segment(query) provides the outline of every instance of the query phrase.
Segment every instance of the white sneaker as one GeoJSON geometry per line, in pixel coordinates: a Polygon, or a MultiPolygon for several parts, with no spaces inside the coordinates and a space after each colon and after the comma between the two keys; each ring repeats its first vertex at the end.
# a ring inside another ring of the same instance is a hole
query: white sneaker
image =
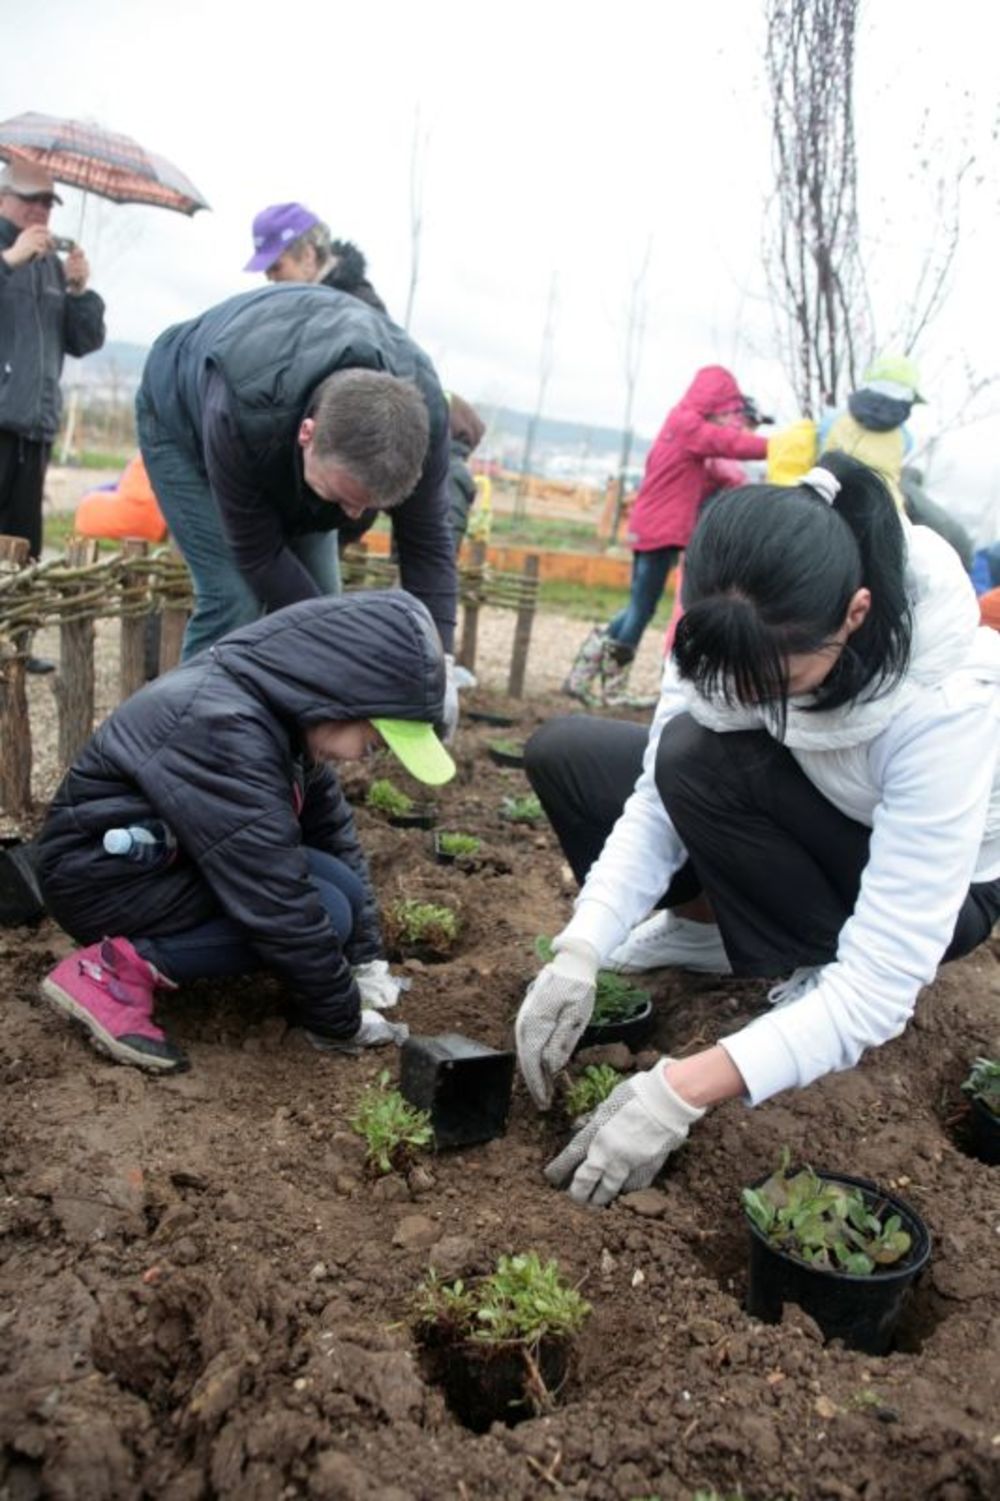
{"type": "Polygon", "coordinates": [[[626,939],[610,955],[604,967],[610,970],[627,973],[671,967],[707,974],[728,975],[733,971],[726,954],[719,929],[716,925],[693,922],[668,911],[658,911],[635,927],[626,939]]]}
{"type": "Polygon", "coordinates": [[[798,967],[787,980],[780,982],[768,990],[768,1002],[775,1007],[783,1006],[798,1000],[812,990],[818,982],[823,966],[798,967]]]}

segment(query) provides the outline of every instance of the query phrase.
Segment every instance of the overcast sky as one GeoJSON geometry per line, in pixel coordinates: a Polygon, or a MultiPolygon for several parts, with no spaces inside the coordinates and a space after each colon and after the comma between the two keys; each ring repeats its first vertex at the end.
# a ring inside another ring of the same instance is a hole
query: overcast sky
{"type": "MultiPolygon", "coordinates": [[[[366,251],[372,280],[396,318],[403,317],[410,267],[410,159],[418,108],[423,152],[423,239],[412,333],[436,360],[444,383],[483,403],[534,406],[548,286],[558,272],[558,306],[547,414],[617,426],[624,405],[623,344],[629,281],[650,242],[649,321],[635,413],[639,430],[651,436],[700,363],[721,361],[782,420],[795,415],[765,294],[760,257],[771,173],[766,93],[762,83],[763,5],[755,0],[717,0],[701,8],[669,0],[596,6],[552,0],[485,5],[473,0],[364,0],[359,4],[241,0],[42,0],[31,7],[8,4],[0,21],[4,117],[30,110],[97,120],[177,162],[213,205],[192,220],[158,210],[88,204],[81,230],[78,201],[53,215],[55,231],[81,237],[108,305],[109,337],[147,343],[164,327],[258,281],[240,269],[251,253],[250,220],[265,204],[297,198],[366,251]]],[[[884,339],[938,221],[932,184],[969,142],[979,155],[977,183],[970,180],[955,290],[919,353],[931,402],[917,433],[928,436],[963,398],[966,362],[981,376],[1000,372],[994,289],[1000,257],[994,127],[1000,93],[992,47],[975,3],[878,0],[865,13],[859,50],[857,110],[863,229],[872,253],[877,320],[884,339]],[[926,151],[914,149],[927,110],[926,151]]],[[[990,417],[952,437],[937,470],[939,486],[974,519],[1000,498],[991,457],[1000,442],[1000,419],[990,417]]],[[[1000,411],[1000,387],[980,404],[1000,411]]]]}

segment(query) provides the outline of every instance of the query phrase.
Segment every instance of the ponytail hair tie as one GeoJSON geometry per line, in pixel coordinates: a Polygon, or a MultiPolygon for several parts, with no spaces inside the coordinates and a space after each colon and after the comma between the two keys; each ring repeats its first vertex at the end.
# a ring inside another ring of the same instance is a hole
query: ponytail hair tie
{"type": "Polygon", "coordinates": [[[841,483],[833,473],[824,467],[817,465],[802,477],[798,484],[808,487],[821,497],[827,504],[832,505],[841,489],[841,483]]]}

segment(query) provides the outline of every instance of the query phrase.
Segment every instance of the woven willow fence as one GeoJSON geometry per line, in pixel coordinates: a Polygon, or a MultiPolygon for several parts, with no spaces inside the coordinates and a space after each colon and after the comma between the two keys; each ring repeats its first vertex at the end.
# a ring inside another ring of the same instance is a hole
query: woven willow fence
{"type": "MultiPolygon", "coordinates": [[[[58,764],[64,769],[92,732],[95,709],[95,621],[120,620],[119,703],[147,680],[151,622],[158,627],[158,672],[165,672],[179,662],[186,623],[192,603],[191,580],[183,560],[168,548],[149,553],[146,542],[128,541],[114,555],[99,555],[97,541],[73,540],[62,558],[27,566],[27,544],[23,539],[0,536],[0,809],[16,818],[30,811],[32,754],[31,728],[25,673],[33,632],[58,625],[60,638],[59,667],[52,681],[58,715],[58,764]]],[[[509,695],[522,697],[538,588],[538,557],[529,555],[522,574],[493,573],[486,564],[484,544],[474,543],[469,562],[458,569],[463,617],[458,660],[472,671],[475,665],[479,611],[486,605],[517,611],[508,680],[509,695]]],[[[396,586],[399,572],[393,562],[352,546],[344,556],[345,589],[396,586]]]]}

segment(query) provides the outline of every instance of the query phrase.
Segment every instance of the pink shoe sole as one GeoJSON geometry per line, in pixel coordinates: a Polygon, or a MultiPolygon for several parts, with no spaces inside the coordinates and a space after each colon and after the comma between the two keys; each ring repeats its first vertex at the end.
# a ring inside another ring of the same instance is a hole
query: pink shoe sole
{"type": "Polygon", "coordinates": [[[189,1060],[177,1047],[166,1039],[162,1041],[127,1034],[117,1038],[103,1027],[96,1017],[77,1002],[71,994],[48,977],[41,982],[41,993],[60,1011],[84,1027],[96,1048],[118,1062],[156,1073],[169,1073],[185,1071],[190,1068],[189,1060]]]}

